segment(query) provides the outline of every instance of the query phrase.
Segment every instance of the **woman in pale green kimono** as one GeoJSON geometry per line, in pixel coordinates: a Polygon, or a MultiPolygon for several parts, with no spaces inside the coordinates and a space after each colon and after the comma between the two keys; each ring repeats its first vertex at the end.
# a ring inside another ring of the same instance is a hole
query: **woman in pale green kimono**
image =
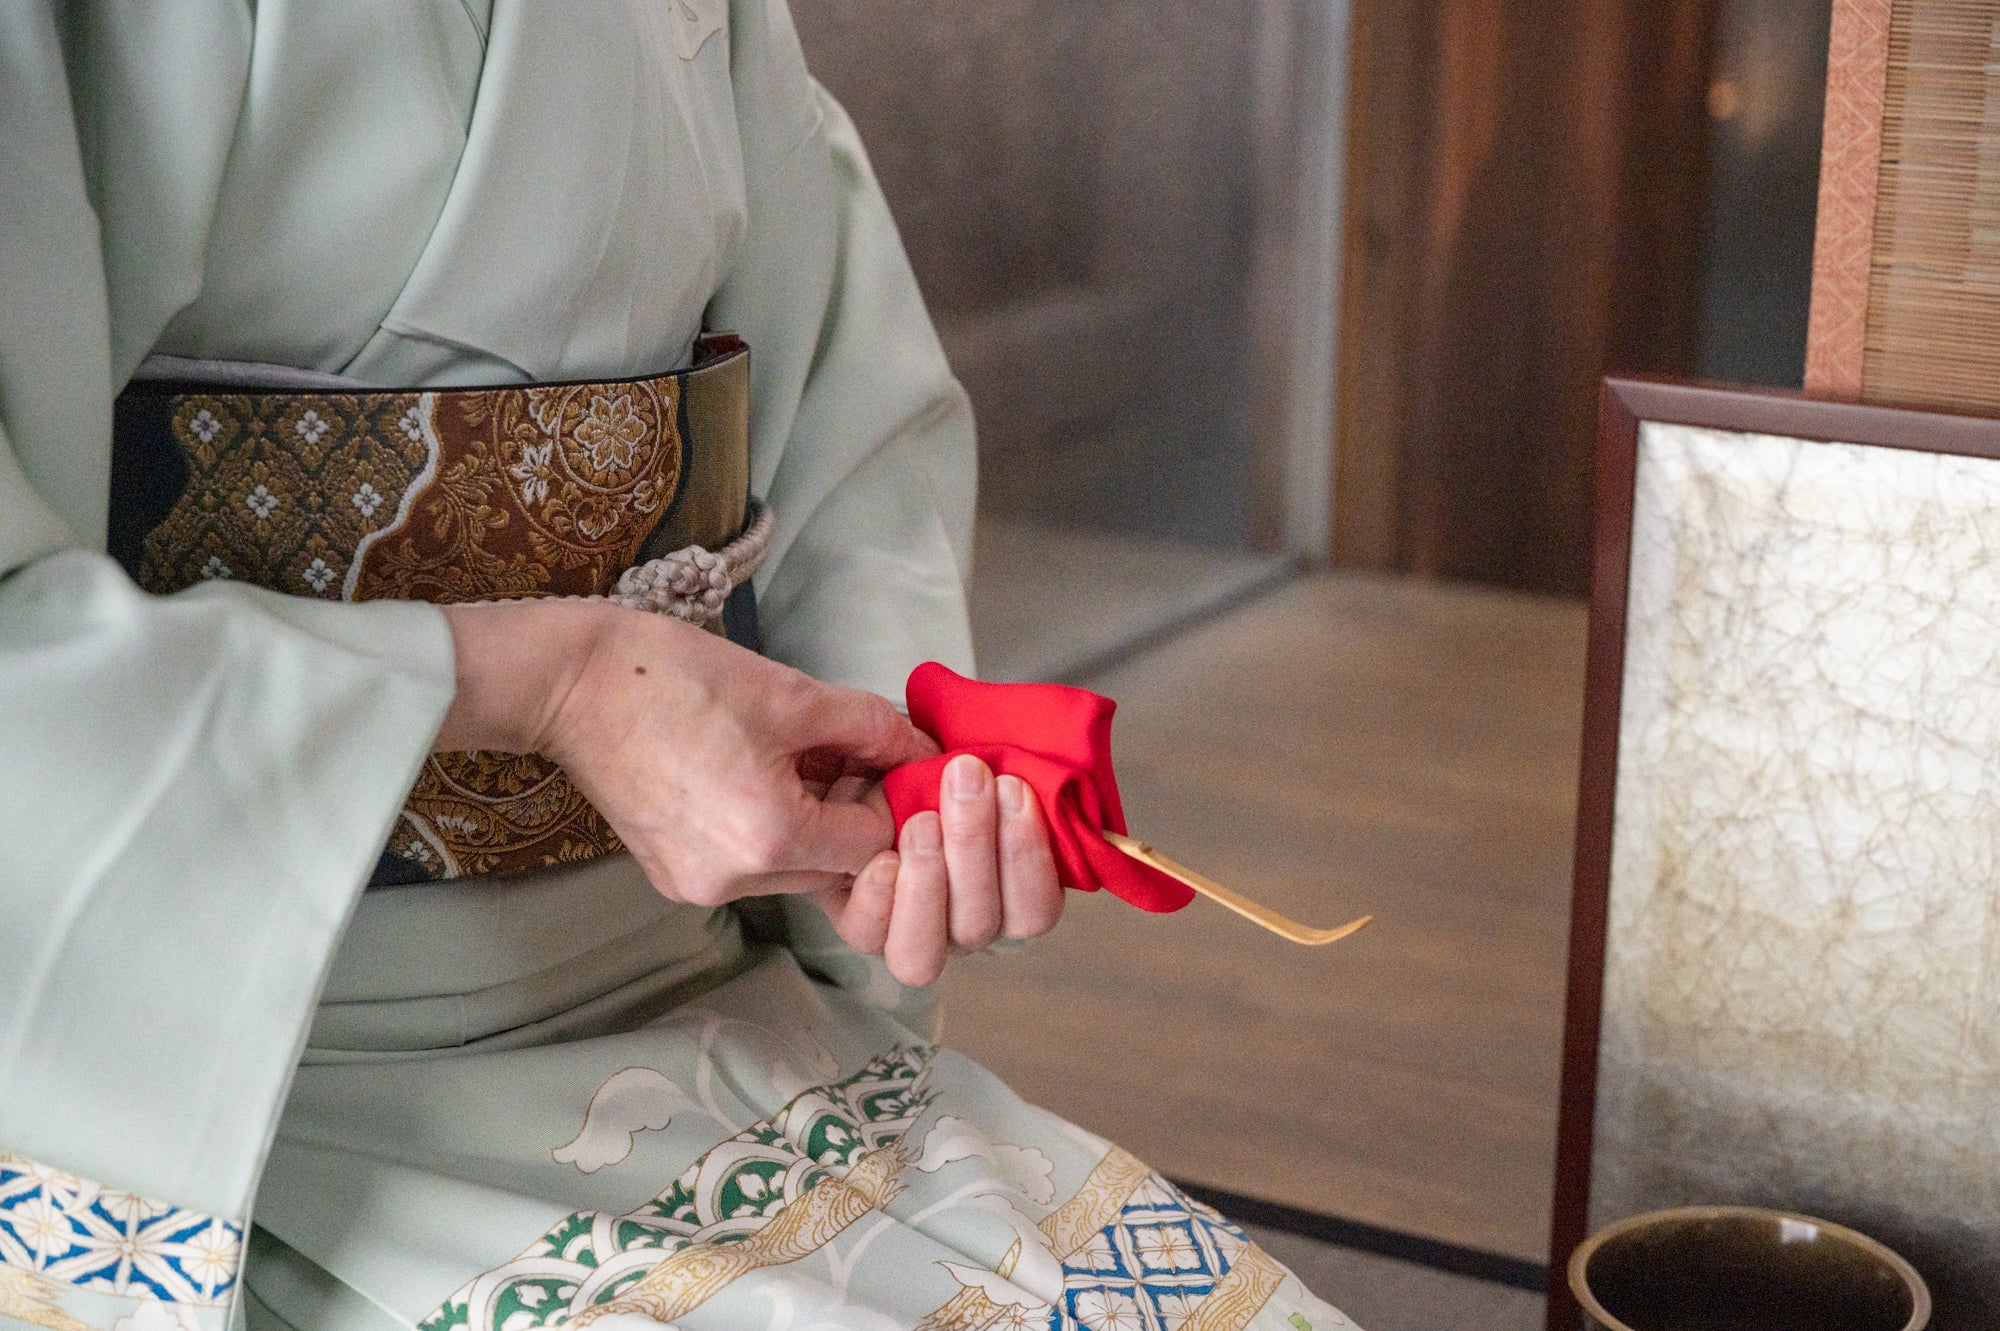
{"type": "Polygon", "coordinates": [[[780,0],[533,4],[493,0],[54,4],[0,5],[0,1007],[0,1327],[113,1328],[550,1326],[1255,1328],[1300,1331],[1346,1323],[1231,1227],[1103,1141],[1020,1102],[976,1065],[928,1042],[927,991],[948,950],[1046,931],[1061,906],[1032,802],[978,768],[956,823],[913,820],[897,855],[879,801],[800,781],[798,754],[834,752],[855,772],[923,755],[926,743],[883,704],[918,660],[970,666],[963,596],[973,483],[971,428],[851,125],[809,78],[780,0]],[[279,367],[404,388],[622,378],[684,366],[703,327],[734,329],[751,344],[750,483],[779,521],[756,586],[770,661],[676,623],[615,608],[544,602],[482,608],[304,599],[227,583],[151,597],[104,555],[113,399],[150,354],[279,367]],[[433,748],[539,749],[557,758],[636,854],[511,877],[361,891],[415,773],[433,748]],[[760,924],[725,902],[764,899],[760,924]]]}

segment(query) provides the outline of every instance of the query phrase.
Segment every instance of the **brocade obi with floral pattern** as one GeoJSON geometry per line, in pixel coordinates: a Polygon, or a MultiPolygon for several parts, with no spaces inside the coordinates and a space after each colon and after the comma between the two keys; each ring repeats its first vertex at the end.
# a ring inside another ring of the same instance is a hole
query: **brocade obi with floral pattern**
{"type": "MultiPolygon", "coordinates": [[[[342,600],[397,599],[450,603],[513,598],[609,595],[627,569],[688,546],[721,547],[744,529],[748,507],[748,347],[725,333],[701,338],[687,370],[630,380],[416,391],[324,388],[275,390],[174,381],[135,381],[116,401],[109,549],[144,589],[166,595],[208,579],[236,579],[292,595],[342,600]]],[[[554,763],[537,755],[465,751],[431,756],[407,802],[374,876],[377,885],[504,873],[595,858],[619,849],[617,835],[554,763]]],[[[755,611],[747,582],[731,595],[716,630],[755,647],[755,611]]]]}

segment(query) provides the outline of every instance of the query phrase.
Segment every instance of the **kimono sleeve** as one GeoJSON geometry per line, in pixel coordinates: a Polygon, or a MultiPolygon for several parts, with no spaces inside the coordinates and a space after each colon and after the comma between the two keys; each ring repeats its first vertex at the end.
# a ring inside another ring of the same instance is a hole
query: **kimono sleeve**
{"type": "Polygon", "coordinates": [[[167,598],[142,594],[102,551],[112,392],[193,290],[249,54],[244,6],[222,3],[56,8],[26,1],[0,6],[0,1324],[98,1322],[145,1297],[214,1310],[228,1306],[247,1209],[331,952],[454,690],[451,646],[441,614],[429,606],[309,603],[221,583],[167,598]]]}
{"type": "Polygon", "coordinates": [[[784,4],[740,0],[733,20],[749,221],[731,273],[709,308],[709,326],[742,332],[752,347],[753,481],[772,503],[780,523],[771,558],[758,576],[760,613],[770,654],[823,679],[868,689],[900,701],[908,671],[928,658],[970,670],[971,642],[965,606],[975,485],[974,433],[970,404],[946,362],[883,196],[853,125],[833,99],[809,79],[784,4]]]}

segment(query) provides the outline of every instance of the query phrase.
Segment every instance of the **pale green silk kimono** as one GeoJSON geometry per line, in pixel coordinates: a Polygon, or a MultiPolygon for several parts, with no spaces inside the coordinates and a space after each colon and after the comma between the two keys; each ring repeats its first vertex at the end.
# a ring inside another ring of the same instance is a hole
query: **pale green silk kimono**
{"type": "Polygon", "coordinates": [[[781,523],[757,586],[769,652],[820,677],[896,696],[915,662],[971,663],[963,599],[974,476],[971,426],[851,124],[809,78],[782,0],[8,0],[0,6],[0,1033],[0,1326],[109,1331],[451,1327],[989,1327],[1307,1331],[1347,1324],[1232,1227],[1110,1145],[1021,1102],[974,1064],[931,1043],[925,998],[840,946],[809,908],[711,912],[664,902],[625,857],[512,878],[361,891],[453,691],[450,639],[434,607],[296,600],[224,582],[152,598],[103,555],[112,398],[149,353],[274,364],[400,387],[636,376],[681,365],[701,328],[736,330],[753,346],[752,481],[781,523]]]}

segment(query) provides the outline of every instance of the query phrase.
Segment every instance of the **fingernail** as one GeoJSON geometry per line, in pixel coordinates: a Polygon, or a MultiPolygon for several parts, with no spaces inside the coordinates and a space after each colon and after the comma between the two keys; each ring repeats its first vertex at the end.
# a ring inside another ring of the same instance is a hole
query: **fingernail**
{"type": "Polygon", "coordinates": [[[982,762],[972,756],[967,755],[953,760],[946,769],[946,785],[949,792],[956,799],[968,800],[981,797],[985,792],[990,774],[982,762]]]}
{"type": "Polygon", "coordinates": [[[942,852],[941,820],[933,817],[918,817],[909,824],[907,830],[908,852],[924,855],[936,855],[942,852]]]}
{"type": "Polygon", "coordinates": [[[997,786],[999,803],[1003,814],[1010,816],[1017,815],[1024,811],[1026,803],[1026,789],[1024,784],[1018,777],[1004,776],[998,779],[997,786]]]}

